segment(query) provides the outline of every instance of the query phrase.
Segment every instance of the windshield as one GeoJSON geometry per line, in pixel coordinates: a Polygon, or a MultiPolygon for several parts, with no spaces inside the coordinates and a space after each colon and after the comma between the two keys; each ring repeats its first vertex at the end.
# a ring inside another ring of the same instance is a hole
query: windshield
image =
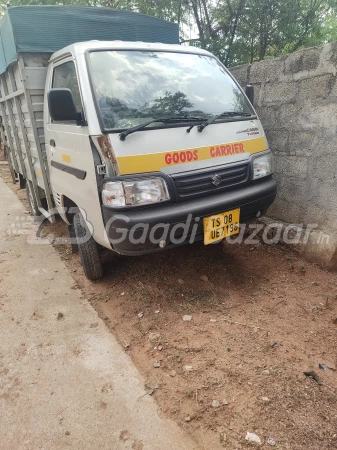
{"type": "MultiPolygon", "coordinates": [[[[214,57],[184,53],[143,51],[105,51],[90,52],[90,61],[93,86],[105,129],[112,130],[119,130],[140,125],[154,119],[169,117],[194,117],[207,120],[213,116],[224,112],[247,113],[254,114],[253,110],[237,85],[226,72],[224,68],[214,57]]],[[[164,126],[160,122],[152,126],[164,126]]],[[[230,119],[226,118],[218,120],[233,120],[234,116],[230,119]]]]}

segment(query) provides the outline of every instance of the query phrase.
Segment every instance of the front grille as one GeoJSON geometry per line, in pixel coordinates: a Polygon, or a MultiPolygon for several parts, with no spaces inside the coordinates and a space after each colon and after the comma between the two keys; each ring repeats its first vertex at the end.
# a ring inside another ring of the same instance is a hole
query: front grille
{"type": "Polygon", "coordinates": [[[247,181],[249,173],[249,165],[247,161],[243,163],[219,166],[215,167],[172,175],[178,196],[182,199],[187,197],[198,196],[211,193],[215,193],[229,188],[229,187],[244,183],[247,181]]]}

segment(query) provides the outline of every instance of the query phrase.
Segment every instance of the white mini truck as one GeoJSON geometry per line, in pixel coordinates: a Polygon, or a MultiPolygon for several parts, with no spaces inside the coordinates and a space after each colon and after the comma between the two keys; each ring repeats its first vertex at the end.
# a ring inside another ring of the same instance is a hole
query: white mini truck
{"type": "Polygon", "coordinates": [[[1,40],[8,43],[8,20],[11,25],[13,45],[0,56],[1,86],[0,111],[2,122],[1,136],[7,148],[13,181],[19,180],[21,187],[26,187],[32,213],[53,220],[56,211],[68,225],[71,237],[75,237],[73,248],[79,250],[85,274],[90,279],[99,279],[104,275],[100,255],[103,247],[124,255],[141,255],[201,240],[207,245],[238,233],[240,223],[246,223],[264,214],[276,197],[276,184],[272,176],[273,167],[272,156],[261,124],[253,107],[253,88],[248,86],[245,93],[218,59],[208,52],[198,48],[178,45],[178,30],[176,24],[129,12],[100,8],[29,6],[8,9],[0,26],[1,40]],[[40,42],[44,36],[30,36],[28,50],[22,27],[22,15],[31,21],[43,22],[47,41],[40,42]],[[68,34],[59,29],[59,23],[72,30],[68,34]],[[54,45],[60,48],[51,54],[54,45]]]}

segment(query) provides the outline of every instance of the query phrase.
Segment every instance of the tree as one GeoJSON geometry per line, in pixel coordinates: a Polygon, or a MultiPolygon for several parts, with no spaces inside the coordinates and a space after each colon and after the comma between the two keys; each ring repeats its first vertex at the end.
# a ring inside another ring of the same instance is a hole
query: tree
{"type": "MultiPolygon", "coordinates": [[[[109,7],[125,9],[150,15],[179,23],[182,43],[201,47],[210,51],[216,55],[228,66],[249,62],[258,61],[294,51],[304,47],[321,44],[332,40],[337,39],[337,0],[13,0],[11,5],[34,4],[72,4],[109,7]],[[187,36],[193,34],[192,38],[187,36]]],[[[0,4],[2,12],[6,7],[6,3],[0,4]]]]}
{"type": "Polygon", "coordinates": [[[220,0],[216,2],[212,2],[205,0],[190,0],[189,3],[191,7],[199,33],[199,39],[193,41],[193,45],[198,45],[215,53],[226,65],[230,65],[256,61],[297,50],[304,47],[323,43],[336,37],[336,20],[337,4],[336,0],[220,0]]]}

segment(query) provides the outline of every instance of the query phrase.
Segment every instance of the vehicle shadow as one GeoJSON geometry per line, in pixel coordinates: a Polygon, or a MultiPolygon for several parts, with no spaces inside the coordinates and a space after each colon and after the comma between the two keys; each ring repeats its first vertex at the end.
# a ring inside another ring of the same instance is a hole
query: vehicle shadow
{"type": "Polygon", "coordinates": [[[270,282],[273,277],[273,272],[281,269],[272,264],[272,253],[276,246],[233,244],[220,244],[205,246],[201,243],[192,244],[149,255],[134,257],[113,256],[112,260],[105,265],[105,278],[99,282],[106,288],[115,290],[117,284],[119,290],[129,290],[140,303],[144,298],[147,302],[164,303],[173,307],[185,303],[193,305],[193,310],[206,305],[227,303],[231,292],[243,293],[243,300],[246,301],[250,294],[257,291],[270,282]]]}

